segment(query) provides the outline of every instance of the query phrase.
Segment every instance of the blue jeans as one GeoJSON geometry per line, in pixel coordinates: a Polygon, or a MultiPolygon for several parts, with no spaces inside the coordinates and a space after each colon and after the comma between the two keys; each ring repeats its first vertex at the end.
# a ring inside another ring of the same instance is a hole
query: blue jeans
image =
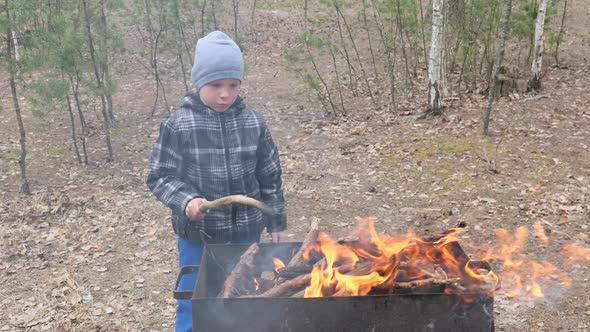
{"type": "MultiPolygon", "coordinates": [[[[179,268],[181,268],[186,265],[200,265],[203,251],[203,245],[193,243],[183,238],[178,238],[179,268]]],[[[175,332],[188,332],[192,330],[192,321],[191,304],[190,300],[177,300],[177,306],[175,326],[175,332]]],[[[178,290],[193,290],[196,283],[198,273],[190,273],[183,275],[179,283],[178,290]]],[[[259,242],[260,238],[260,234],[254,236],[251,238],[241,239],[232,243],[241,243],[245,244],[250,243],[259,242]]]]}

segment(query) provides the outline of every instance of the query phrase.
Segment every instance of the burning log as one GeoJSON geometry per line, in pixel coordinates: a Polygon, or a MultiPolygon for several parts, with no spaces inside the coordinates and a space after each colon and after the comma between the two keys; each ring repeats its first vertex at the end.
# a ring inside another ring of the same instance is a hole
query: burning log
{"type": "Polygon", "coordinates": [[[415,280],[407,282],[397,282],[392,284],[393,288],[398,289],[419,288],[423,288],[435,286],[444,286],[453,284],[458,282],[461,278],[443,279],[427,278],[429,279],[423,279],[415,280]]]}
{"type": "Polygon", "coordinates": [[[232,271],[226,279],[222,289],[218,297],[223,298],[229,298],[237,296],[235,289],[241,278],[245,278],[250,280],[254,280],[251,276],[252,272],[255,268],[254,264],[254,260],[255,256],[259,250],[259,247],[257,243],[252,244],[240,258],[240,259],[232,271]]]}
{"type": "MultiPolygon", "coordinates": [[[[294,297],[303,297],[303,293],[306,287],[309,286],[311,279],[311,275],[308,271],[304,274],[302,274],[292,279],[279,284],[272,288],[262,294],[258,295],[258,297],[264,297],[281,296],[295,293],[294,297]]],[[[343,274],[351,271],[355,268],[353,264],[347,264],[334,268],[334,271],[337,271],[343,274]]]]}
{"type": "Polygon", "coordinates": [[[303,274],[309,274],[312,270],[312,266],[290,266],[292,267],[287,266],[287,267],[280,269],[277,274],[277,277],[280,278],[288,280],[299,276],[303,274]]]}
{"type": "Polygon", "coordinates": [[[299,291],[303,289],[308,286],[311,280],[311,274],[304,274],[292,279],[284,282],[274,287],[259,295],[249,296],[245,297],[274,297],[283,296],[290,293],[294,293],[299,291]]]}
{"type": "Polygon", "coordinates": [[[312,243],[316,242],[318,238],[319,232],[319,218],[313,218],[311,224],[310,231],[305,238],[300,248],[296,254],[292,258],[286,267],[291,267],[300,266],[305,263],[303,255],[310,245],[312,243]]]}

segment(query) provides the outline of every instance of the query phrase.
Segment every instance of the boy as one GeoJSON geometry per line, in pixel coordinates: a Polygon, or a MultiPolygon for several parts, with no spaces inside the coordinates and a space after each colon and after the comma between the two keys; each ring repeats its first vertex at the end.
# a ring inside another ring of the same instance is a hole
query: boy
{"type": "MultiPolygon", "coordinates": [[[[179,267],[186,265],[199,265],[204,243],[253,243],[259,241],[262,229],[266,227],[273,242],[283,241],[286,219],[279,155],[263,116],[252,109],[238,96],[243,78],[244,67],[242,54],[236,43],[222,31],[214,31],[197,41],[191,79],[197,91],[186,94],[179,110],[171,114],[161,123],[159,136],[153,148],[147,182],[149,188],[155,196],[172,210],[173,229],[178,236],[179,267]],[[278,215],[270,217],[253,207],[234,205],[202,213],[199,209],[201,203],[237,193],[260,200],[276,210],[278,215]]],[[[176,331],[190,331],[192,324],[190,300],[178,300],[176,331]]],[[[179,290],[191,290],[195,285],[196,273],[183,276],[179,286],[179,290]]]]}

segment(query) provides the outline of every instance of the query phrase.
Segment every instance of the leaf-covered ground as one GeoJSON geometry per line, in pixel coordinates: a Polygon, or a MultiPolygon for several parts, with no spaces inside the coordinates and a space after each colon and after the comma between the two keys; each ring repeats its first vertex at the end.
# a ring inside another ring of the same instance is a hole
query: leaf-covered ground
{"type": "MultiPolygon", "coordinates": [[[[288,240],[302,240],[313,217],[321,218],[321,228],[335,238],[346,235],[360,218],[373,216],[378,230],[392,235],[412,231],[420,235],[430,235],[464,221],[470,227],[461,237],[470,249],[495,243],[495,228],[515,229],[539,221],[548,237],[549,246],[541,247],[531,232],[526,247],[527,255],[539,261],[549,261],[562,268],[574,279],[572,288],[549,292],[547,301],[521,302],[499,294],[494,298],[497,331],[587,331],[590,327],[590,271],[587,259],[568,265],[558,253],[566,241],[590,248],[590,95],[590,68],[584,56],[590,51],[587,26],[590,9],[582,0],[573,1],[567,42],[562,46],[564,68],[548,68],[544,80],[544,91],[536,95],[514,95],[497,101],[491,122],[492,136],[481,136],[481,121],[486,98],[477,93],[447,100],[445,117],[417,121],[426,100],[425,84],[419,84],[405,97],[397,114],[360,107],[345,119],[326,119],[317,105],[309,103],[304,86],[285,70],[285,50],[293,45],[295,31],[301,28],[296,18],[278,10],[259,11],[265,25],[257,44],[246,50],[246,61],[253,64],[247,73],[244,91],[247,101],[266,115],[281,153],[289,221],[288,240]]],[[[94,149],[89,168],[78,167],[71,151],[67,118],[59,116],[41,121],[24,110],[29,145],[28,168],[33,196],[18,196],[17,132],[8,98],[8,86],[0,86],[4,106],[0,116],[0,331],[152,331],[173,330],[175,304],[171,294],[177,271],[176,241],[170,225],[169,211],[154,199],[145,186],[149,155],[163,113],[149,119],[153,97],[151,80],[139,71],[130,70],[121,80],[115,102],[119,123],[114,132],[116,162],[103,163],[105,152],[100,135],[93,136],[88,144],[94,149]]],[[[170,100],[179,100],[182,89],[179,82],[169,82],[170,100]]]]}

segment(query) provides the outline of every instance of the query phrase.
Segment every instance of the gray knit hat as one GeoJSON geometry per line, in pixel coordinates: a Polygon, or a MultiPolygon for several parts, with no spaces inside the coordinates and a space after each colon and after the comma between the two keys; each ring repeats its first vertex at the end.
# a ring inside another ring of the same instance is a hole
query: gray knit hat
{"type": "Polygon", "coordinates": [[[198,40],[196,46],[194,64],[192,70],[192,81],[198,92],[204,84],[205,85],[213,81],[223,79],[237,79],[243,82],[244,70],[244,64],[241,51],[237,44],[228,36],[224,33],[220,31],[213,31],[206,36],[198,40]]]}

